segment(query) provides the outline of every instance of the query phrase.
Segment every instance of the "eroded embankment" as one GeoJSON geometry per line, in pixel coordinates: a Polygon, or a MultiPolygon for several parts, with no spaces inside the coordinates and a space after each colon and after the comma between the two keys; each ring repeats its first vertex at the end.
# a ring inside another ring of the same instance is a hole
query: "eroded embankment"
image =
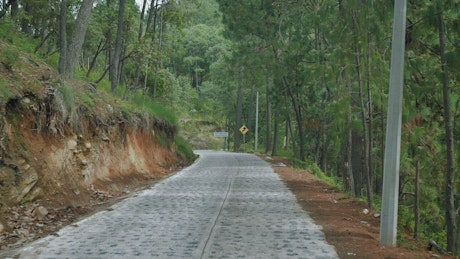
{"type": "Polygon", "coordinates": [[[124,114],[114,112],[109,104],[98,108],[105,111],[105,115],[90,113],[83,107],[75,108],[70,113],[63,107],[62,97],[55,89],[48,87],[42,94],[30,93],[18,94],[1,104],[0,123],[0,197],[0,233],[15,227],[6,222],[1,222],[4,214],[10,213],[12,208],[19,206],[26,207],[32,204],[39,204],[47,208],[86,206],[99,193],[122,193],[132,188],[166,176],[181,163],[176,153],[174,141],[176,130],[174,126],[145,114],[131,114],[128,120],[124,114]]]}

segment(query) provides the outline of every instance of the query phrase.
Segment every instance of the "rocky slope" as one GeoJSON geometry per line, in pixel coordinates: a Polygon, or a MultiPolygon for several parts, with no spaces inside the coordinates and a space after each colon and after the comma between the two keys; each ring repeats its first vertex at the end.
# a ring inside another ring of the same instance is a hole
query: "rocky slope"
{"type": "Polygon", "coordinates": [[[106,197],[127,193],[134,188],[164,177],[183,163],[188,163],[176,153],[175,137],[177,130],[175,126],[164,120],[156,118],[142,111],[125,111],[126,102],[112,97],[87,83],[61,81],[53,69],[9,45],[0,42],[0,245],[12,237],[20,240],[22,225],[44,224],[57,215],[51,211],[66,210],[74,210],[106,197]],[[6,50],[10,53],[10,57],[5,57],[6,50]],[[11,59],[11,52],[15,57],[11,59]]]}

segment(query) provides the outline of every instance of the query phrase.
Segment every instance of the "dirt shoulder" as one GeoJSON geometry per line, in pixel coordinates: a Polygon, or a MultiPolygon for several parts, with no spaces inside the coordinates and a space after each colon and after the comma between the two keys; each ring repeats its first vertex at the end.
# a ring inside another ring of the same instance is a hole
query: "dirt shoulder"
{"type": "Polygon", "coordinates": [[[289,165],[289,161],[285,159],[276,157],[275,158],[260,156],[272,164],[275,171],[280,177],[286,185],[295,195],[298,202],[302,207],[312,217],[315,222],[323,227],[323,231],[328,242],[335,246],[340,258],[452,258],[454,257],[439,254],[433,251],[427,251],[427,242],[419,243],[411,241],[404,245],[412,249],[401,247],[385,247],[380,245],[379,241],[380,219],[378,212],[368,210],[365,203],[351,198],[332,187],[327,183],[320,180],[306,170],[296,169],[284,165],[289,165]]]}

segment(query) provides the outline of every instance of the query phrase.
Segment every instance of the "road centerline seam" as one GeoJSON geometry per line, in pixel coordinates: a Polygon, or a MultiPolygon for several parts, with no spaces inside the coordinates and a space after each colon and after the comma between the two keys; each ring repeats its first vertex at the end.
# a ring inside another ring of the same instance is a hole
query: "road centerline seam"
{"type": "Polygon", "coordinates": [[[201,254],[200,259],[202,259],[209,244],[209,240],[210,241],[213,234],[218,221],[221,216],[223,210],[228,199],[228,197],[234,183],[236,176],[239,174],[240,170],[239,168],[238,171],[233,175],[231,180],[227,186],[227,188],[226,193],[221,206],[218,213],[214,220],[213,224],[211,228],[205,243],[202,250],[201,254]]]}

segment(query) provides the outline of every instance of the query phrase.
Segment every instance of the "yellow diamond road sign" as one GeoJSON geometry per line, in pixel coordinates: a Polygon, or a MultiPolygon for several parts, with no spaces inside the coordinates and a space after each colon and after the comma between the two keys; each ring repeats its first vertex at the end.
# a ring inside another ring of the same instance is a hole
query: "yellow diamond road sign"
{"type": "Polygon", "coordinates": [[[250,130],[244,125],[239,129],[242,134],[244,135],[250,130]]]}

